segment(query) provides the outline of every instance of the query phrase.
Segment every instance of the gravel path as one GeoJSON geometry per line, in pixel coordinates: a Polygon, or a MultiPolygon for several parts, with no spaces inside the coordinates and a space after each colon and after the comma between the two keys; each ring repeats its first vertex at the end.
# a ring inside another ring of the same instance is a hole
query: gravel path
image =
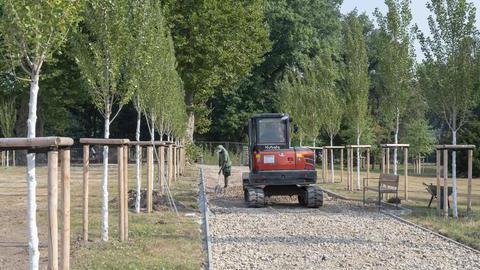
{"type": "Polygon", "coordinates": [[[245,208],[242,199],[243,194],[240,186],[235,186],[218,195],[210,194],[211,210],[213,214],[210,221],[213,263],[214,269],[430,269],[480,269],[480,255],[474,252],[453,244],[427,232],[400,222],[376,211],[366,209],[357,203],[333,200],[327,200],[322,209],[307,209],[296,206],[296,200],[280,198],[266,208],[256,209],[245,208]]]}

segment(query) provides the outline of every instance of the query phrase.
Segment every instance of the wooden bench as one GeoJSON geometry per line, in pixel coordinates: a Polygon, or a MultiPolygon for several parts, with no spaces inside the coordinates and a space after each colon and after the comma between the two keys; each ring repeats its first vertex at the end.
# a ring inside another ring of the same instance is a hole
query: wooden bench
{"type": "MultiPolygon", "coordinates": [[[[398,197],[399,175],[380,174],[380,178],[363,178],[363,202],[365,206],[366,200],[366,192],[369,190],[378,192],[378,204],[380,209],[382,196],[384,194],[394,193],[398,197]],[[373,187],[374,186],[368,186],[368,179],[378,179],[378,185],[373,187]]],[[[397,201],[396,205],[398,208],[398,199],[397,201]]]]}

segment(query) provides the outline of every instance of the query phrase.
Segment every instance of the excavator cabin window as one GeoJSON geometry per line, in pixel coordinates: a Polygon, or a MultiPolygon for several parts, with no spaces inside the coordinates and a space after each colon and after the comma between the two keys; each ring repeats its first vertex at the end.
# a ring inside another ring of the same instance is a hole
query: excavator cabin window
{"type": "Polygon", "coordinates": [[[286,129],[287,125],[286,120],[279,118],[267,118],[263,119],[258,119],[258,128],[257,126],[258,137],[257,144],[275,144],[282,145],[287,143],[287,138],[286,129]]]}

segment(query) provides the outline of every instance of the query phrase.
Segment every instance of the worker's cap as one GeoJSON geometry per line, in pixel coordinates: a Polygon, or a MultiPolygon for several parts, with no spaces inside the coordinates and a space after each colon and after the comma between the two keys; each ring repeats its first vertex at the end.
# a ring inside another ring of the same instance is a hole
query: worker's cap
{"type": "Polygon", "coordinates": [[[221,152],[226,149],[221,145],[218,145],[216,148],[216,152],[221,152]]]}

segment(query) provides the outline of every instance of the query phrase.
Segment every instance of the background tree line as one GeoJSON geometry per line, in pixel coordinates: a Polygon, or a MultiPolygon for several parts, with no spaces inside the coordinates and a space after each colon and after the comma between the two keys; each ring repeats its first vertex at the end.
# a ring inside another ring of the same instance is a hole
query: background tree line
{"type": "MultiPolygon", "coordinates": [[[[162,0],[157,2],[174,51],[175,69],[181,80],[187,114],[187,135],[202,140],[246,141],[246,121],[255,112],[289,111],[302,129],[296,143],[311,144],[334,144],[357,143],[359,137],[362,143],[409,142],[414,155],[431,153],[433,143],[453,142],[478,144],[480,106],[478,100],[479,82],[478,31],[475,27],[475,9],[468,0],[449,1],[433,0],[428,2],[431,15],[431,35],[417,31],[411,15],[409,1],[387,0],[388,13],[360,14],[354,12],[344,15],[340,13],[341,0],[293,0],[224,1],[162,0]],[[422,44],[425,60],[418,62],[412,45],[415,38],[422,44]],[[288,85],[292,88],[289,96],[286,90],[288,85]],[[330,108],[342,108],[336,111],[329,111],[330,108]]],[[[40,79],[42,93],[39,97],[37,135],[62,134],[75,137],[89,136],[96,137],[104,136],[105,119],[88,94],[88,82],[75,54],[78,37],[70,32],[63,49],[52,51],[52,61],[45,62],[40,79]]],[[[4,136],[26,136],[28,112],[28,82],[14,79],[22,72],[20,67],[15,68],[7,61],[2,65],[1,90],[3,115],[16,115],[9,118],[4,136]]],[[[123,75],[127,72],[120,67],[118,83],[128,98],[121,102],[122,109],[110,127],[110,136],[136,138],[140,96],[135,89],[147,89],[152,78],[143,77],[143,85],[136,79],[123,75]]],[[[147,122],[140,121],[140,137],[147,140],[151,134],[147,122]]],[[[82,29],[88,24],[84,18],[78,23],[82,29]]],[[[148,69],[141,60],[136,69],[148,69]]],[[[121,57],[135,55],[126,50],[121,57]]],[[[132,63],[142,58],[138,55],[131,58],[132,63]]],[[[477,157],[475,168],[477,175],[479,166],[477,157]]],[[[120,33],[133,30],[125,28],[120,33]]],[[[131,41],[120,41],[125,45],[131,41]]]]}

